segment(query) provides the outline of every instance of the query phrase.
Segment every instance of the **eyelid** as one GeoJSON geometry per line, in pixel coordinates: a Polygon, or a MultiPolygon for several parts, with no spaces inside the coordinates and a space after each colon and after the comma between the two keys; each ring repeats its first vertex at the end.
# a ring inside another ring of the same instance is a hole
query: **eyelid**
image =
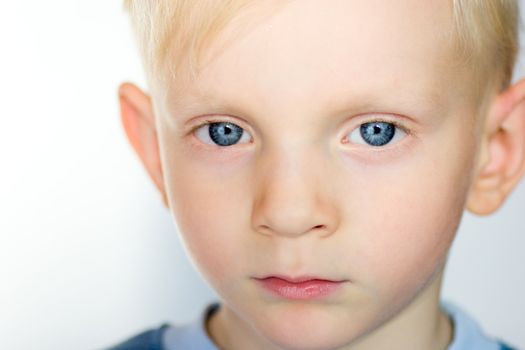
{"type": "Polygon", "coordinates": [[[245,127],[241,124],[245,124],[241,121],[238,121],[233,118],[228,118],[227,116],[221,117],[209,116],[205,116],[205,120],[197,122],[197,124],[193,126],[190,127],[190,129],[189,133],[192,133],[199,128],[206,125],[214,123],[229,123],[234,124],[242,128],[243,130],[248,131],[248,128],[245,127]]]}
{"type": "Polygon", "coordinates": [[[362,121],[359,122],[358,126],[363,125],[361,124],[380,122],[389,123],[403,130],[405,133],[410,134],[411,130],[407,128],[404,124],[398,120],[403,117],[399,116],[393,117],[387,117],[380,114],[376,115],[377,114],[372,114],[372,115],[368,117],[364,116],[362,121]]]}

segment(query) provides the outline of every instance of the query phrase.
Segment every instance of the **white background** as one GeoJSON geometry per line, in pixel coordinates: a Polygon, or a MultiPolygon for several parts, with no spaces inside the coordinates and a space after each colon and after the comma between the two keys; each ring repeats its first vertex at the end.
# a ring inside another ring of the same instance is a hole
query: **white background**
{"type": "MultiPolygon", "coordinates": [[[[4,1],[0,4],[0,318],[0,349],[101,349],[145,328],[157,326],[166,321],[174,323],[185,322],[198,315],[203,305],[215,298],[184,256],[172,219],[162,206],[160,198],[125,138],[118,119],[117,88],[120,81],[129,80],[145,86],[142,71],[127,20],[122,11],[120,1],[96,0],[84,1],[58,0],[4,1]]],[[[480,322],[487,333],[497,336],[520,348],[525,348],[525,258],[522,254],[525,246],[525,186],[523,182],[499,212],[488,218],[465,216],[451,254],[444,287],[444,298],[460,305],[480,322]]],[[[523,77],[525,72],[518,67],[517,77],[523,77]]]]}

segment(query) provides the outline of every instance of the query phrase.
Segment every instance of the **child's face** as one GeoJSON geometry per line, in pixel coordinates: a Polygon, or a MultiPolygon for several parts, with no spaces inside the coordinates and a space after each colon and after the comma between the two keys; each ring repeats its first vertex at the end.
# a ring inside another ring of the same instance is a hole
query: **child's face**
{"type": "MultiPolygon", "coordinates": [[[[381,325],[416,298],[436,303],[429,290],[434,292],[463,211],[476,159],[478,121],[475,117],[476,100],[466,77],[470,74],[451,64],[454,56],[451,40],[443,29],[452,29],[452,10],[448,1],[340,1],[295,1],[246,30],[222,51],[211,49],[206,52],[207,65],[195,83],[171,96],[166,111],[160,118],[159,135],[167,198],[192,259],[226,304],[224,319],[251,333],[251,326],[264,338],[283,347],[313,349],[343,346],[381,325]],[[296,300],[268,293],[256,279],[275,275],[343,281],[337,290],[316,299],[296,300]],[[196,127],[208,121],[227,124],[196,127]],[[213,142],[222,142],[230,146],[218,146],[213,142]],[[378,120],[378,124],[359,127],[378,120]]],[[[217,44],[236,28],[233,22],[223,33],[217,44]]]]}

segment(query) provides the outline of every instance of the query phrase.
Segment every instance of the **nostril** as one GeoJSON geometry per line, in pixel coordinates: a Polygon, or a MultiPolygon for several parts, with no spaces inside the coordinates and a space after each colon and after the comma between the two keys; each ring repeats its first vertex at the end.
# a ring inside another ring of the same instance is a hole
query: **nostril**
{"type": "Polygon", "coordinates": [[[312,228],[316,229],[321,229],[325,228],[325,225],[318,225],[312,228]]]}
{"type": "Polygon", "coordinates": [[[261,225],[260,227],[259,225],[259,231],[264,234],[271,234],[271,228],[269,226],[265,225],[261,225]]]}

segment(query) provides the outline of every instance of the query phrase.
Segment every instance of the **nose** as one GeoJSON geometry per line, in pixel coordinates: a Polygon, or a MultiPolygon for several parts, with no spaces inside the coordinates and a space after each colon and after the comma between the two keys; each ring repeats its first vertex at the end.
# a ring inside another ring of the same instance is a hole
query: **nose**
{"type": "Polygon", "coordinates": [[[278,156],[268,157],[261,163],[256,176],[256,191],[255,202],[253,203],[252,224],[256,232],[267,235],[272,235],[291,238],[313,233],[321,237],[329,236],[337,230],[338,220],[336,201],[333,197],[334,192],[329,175],[330,170],[315,160],[311,153],[302,156],[289,152],[278,156]]]}

